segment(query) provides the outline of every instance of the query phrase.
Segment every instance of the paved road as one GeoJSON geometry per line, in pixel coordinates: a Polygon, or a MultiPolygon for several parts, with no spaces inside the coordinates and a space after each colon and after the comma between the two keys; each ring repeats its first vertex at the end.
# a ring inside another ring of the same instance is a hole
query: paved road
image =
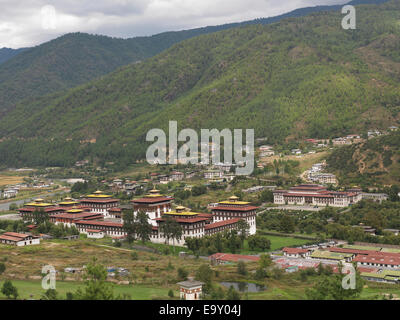
{"type": "Polygon", "coordinates": [[[18,214],[9,214],[5,215],[0,215],[0,220],[21,220],[21,216],[18,214]]]}
{"type": "Polygon", "coordinates": [[[51,196],[57,194],[61,194],[67,192],[64,190],[59,190],[61,191],[45,194],[37,195],[31,198],[18,200],[11,200],[7,202],[1,203],[0,204],[0,211],[8,211],[11,204],[15,203],[16,204],[19,206],[25,202],[33,201],[35,199],[39,197],[46,196],[51,196]]]}

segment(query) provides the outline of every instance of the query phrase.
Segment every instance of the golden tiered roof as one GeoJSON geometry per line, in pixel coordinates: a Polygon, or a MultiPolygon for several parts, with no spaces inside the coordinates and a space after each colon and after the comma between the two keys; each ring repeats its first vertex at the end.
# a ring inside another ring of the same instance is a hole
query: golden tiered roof
{"type": "Polygon", "coordinates": [[[26,204],[27,206],[44,207],[52,206],[54,204],[44,202],[44,199],[40,198],[36,199],[34,200],[36,201],[26,204]]]}
{"type": "Polygon", "coordinates": [[[102,192],[103,191],[98,190],[93,193],[94,194],[87,195],[88,198],[110,198],[111,196],[112,195],[107,195],[102,192]]]}
{"type": "Polygon", "coordinates": [[[250,203],[251,202],[242,201],[241,202],[237,196],[230,196],[228,200],[219,202],[220,204],[231,205],[246,205],[250,203]]]}
{"type": "Polygon", "coordinates": [[[75,206],[69,210],[67,210],[67,213],[80,213],[84,211],[83,209],[79,208],[78,208],[75,206]]]}

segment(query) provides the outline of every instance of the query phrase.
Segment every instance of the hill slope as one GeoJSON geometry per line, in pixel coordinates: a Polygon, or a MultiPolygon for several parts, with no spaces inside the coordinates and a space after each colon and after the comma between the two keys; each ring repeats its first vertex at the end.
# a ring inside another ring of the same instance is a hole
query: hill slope
{"type": "Polygon", "coordinates": [[[348,184],[353,183],[362,186],[378,184],[386,184],[384,185],[398,184],[400,180],[400,131],[384,136],[378,137],[356,145],[342,147],[333,152],[328,158],[327,162],[331,170],[338,174],[341,181],[348,184]]]}
{"type": "MultiPolygon", "coordinates": [[[[318,6],[299,9],[279,16],[217,26],[213,26],[175,32],[167,32],[148,37],[138,37],[127,39],[119,39],[102,36],[97,36],[79,33],[65,35],[56,39],[33,48],[13,50],[4,48],[0,50],[0,116],[14,107],[17,102],[25,98],[35,97],[74,87],[94,79],[110,72],[121,66],[153,56],[181,41],[197,36],[244,25],[255,24],[267,24],[279,21],[284,18],[302,16],[318,11],[329,10],[339,10],[340,6],[318,6]]],[[[385,0],[357,0],[356,3],[371,2],[377,3],[385,0]]]]}
{"type": "Polygon", "coordinates": [[[28,48],[13,49],[4,47],[0,49],[0,64],[1,64],[12,58],[22,52],[28,49],[28,48]]]}
{"type": "Polygon", "coordinates": [[[178,120],[180,128],[255,128],[257,136],[269,137],[271,143],[288,138],[328,137],[370,128],[385,128],[399,120],[400,98],[400,50],[400,35],[398,25],[400,6],[398,1],[378,6],[365,6],[358,9],[358,30],[342,30],[341,25],[342,14],[336,12],[312,14],[306,17],[289,19],[272,25],[252,25],[200,36],[180,43],[160,54],[143,62],[126,66],[100,79],[69,91],[26,101],[0,120],[0,136],[4,140],[0,145],[0,162],[9,165],[25,164],[30,165],[70,165],[74,160],[87,157],[104,161],[117,161],[122,165],[143,157],[147,145],[143,139],[150,128],[167,128],[168,120],[178,120]]]}

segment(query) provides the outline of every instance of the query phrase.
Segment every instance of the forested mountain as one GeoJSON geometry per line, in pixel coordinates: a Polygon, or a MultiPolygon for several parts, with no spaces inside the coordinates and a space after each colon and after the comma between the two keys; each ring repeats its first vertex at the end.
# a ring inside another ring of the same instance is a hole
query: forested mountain
{"type": "Polygon", "coordinates": [[[5,62],[13,57],[26,50],[27,48],[14,49],[3,47],[5,48],[0,48],[0,64],[4,63],[5,62]]]}
{"type": "Polygon", "coordinates": [[[177,120],[180,128],[254,128],[258,137],[269,137],[271,143],[292,138],[317,137],[331,137],[370,128],[385,128],[399,120],[400,100],[400,32],[399,28],[400,8],[399,0],[376,6],[360,6],[357,11],[357,30],[343,30],[341,26],[343,15],[339,12],[320,12],[304,17],[287,19],[271,25],[249,25],[200,36],[179,43],[167,50],[143,62],[129,65],[97,80],[68,91],[25,101],[0,120],[0,162],[9,166],[26,165],[68,165],[85,157],[101,161],[114,161],[122,166],[143,157],[148,143],[143,142],[147,131],[152,128],[167,128],[168,120],[177,120]]]}
{"type": "MultiPolygon", "coordinates": [[[[13,108],[17,102],[25,98],[37,97],[77,86],[110,72],[121,66],[153,56],[183,40],[200,35],[250,24],[269,24],[288,17],[304,16],[312,12],[327,10],[339,10],[341,6],[318,6],[299,9],[279,16],[217,26],[213,26],[175,32],[167,32],[148,37],[138,37],[127,39],[120,39],[103,36],[98,36],[80,33],[68,34],[33,48],[15,50],[6,48],[0,49],[0,117],[9,110],[13,108]]],[[[386,0],[357,0],[356,3],[372,2],[378,3],[386,0]]]]}
{"type": "Polygon", "coordinates": [[[388,185],[393,184],[398,184],[400,180],[400,130],[384,136],[371,139],[363,143],[343,147],[338,149],[331,154],[327,160],[327,162],[331,170],[338,174],[342,182],[349,184],[351,183],[363,186],[378,184],[388,185]]]}

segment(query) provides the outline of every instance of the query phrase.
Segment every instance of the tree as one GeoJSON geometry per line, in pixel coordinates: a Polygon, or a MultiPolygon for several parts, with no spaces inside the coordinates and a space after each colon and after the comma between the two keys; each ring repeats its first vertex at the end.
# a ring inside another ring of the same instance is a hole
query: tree
{"type": "Polygon", "coordinates": [[[152,225],[148,222],[148,218],[147,214],[143,211],[139,211],[136,216],[134,229],[136,232],[137,237],[140,238],[143,243],[150,240],[150,236],[152,232],[152,225]]]}
{"type": "Polygon", "coordinates": [[[134,214],[132,210],[124,210],[123,213],[123,229],[126,233],[127,235],[127,239],[128,243],[132,243],[135,239],[136,235],[136,229],[137,225],[135,223],[135,218],[134,214]]]}
{"type": "Polygon", "coordinates": [[[229,290],[228,291],[226,296],[226,300],[240,300],[241,298],[240,293],[235,290],[233,286],[230,286],[229,290]]]}
{"type": "Polygon", "coordinates": [[[355,289],[347,289],[343,288],[342,283],[343,277],[346,276],[341,273],[341,268],[339,268],[340,272],[338,274],[324,275],[320,281],[316,284],[314,288],[306,290],[306,295],[308,299],[313,300],[345,300],[357,298],[361,293],[363,289],[364,282],[359,273],[355,265],[354,267],[356,272],[355,277],[356,277],[355,282],[356,286],[355,289]]]}
{"type": "Polygon", "coordinates": [[[46,212],[42,209],[38,210],[35,210],[33,213],[33,220],[34,224],[39,225],[48,221],[49,220],[49,216],[47,212],[46,212]]]}
{"type": "Polygon", "coordinates": [[[188,271],[181,267],[177,269],[177,273],[179,281],[180,280],[186,280],[188,275],[188,271]]]}
{"type": "Polygon", "coordinates": [[[3,274],[6,269],[6,267],[4,263],[0,263],[0,274],[1,276],[2,272],[3,274]]]}
{"type": "Polygon", "coordinates": [[[246,238],[247,237],[250,226],[249,225],[245,220],[241,219],[240,219],[237,224],[238,232],[239,230],[239,236],[243,247],[244,241],[246,238]]]}
{"type": "Polygon", "coordinates": [[[56,290],[54,289],[48,289],[42,296],[41,300],[58,300],[58,294],[56,290]]]}
{"type": "Polygon", "coordinates": [[[261,257],[260,258],[259,263],[260,268],[265,269],[272,265],[273,263],[273,261],[269,254],[263,254],[259,256],[261,257]]]}
{"type": "Polygon", "coordinates": [[[243,261],[239,261],[237,266],[237,270],[238,274],[246,276],[247,274],[246,264],[243,261]]]}
{"type": "Polygon", "coordinates": [[[285,215],[281,218],[280,225],[280,229],[284,232],[289,233],[293,233],[295,230],[295,225],[293,220],[289,215],[285,215]]]}
{"type": "Polygon", "coordinates": [[[213,272],[209,265],[207,264],[202,264],[199,268],[196,273],[196,279],[204,283],[203,290],[205,294],[209,294],[211,292],[212,286],[213,272]]]}
{"type": "Polygon", "coordinates": [[[182,229],[178,222],[170,217],[167,217],[160,225],[160,232],[163,233],[167,243],[169,244],[169,240],[171,239],[176,240],[174,239],[179,239],[182,235],[182,229]]]}
{"type": "Polygon", "coordinates": [[[19,296],[17,288],[14,286],[10,280],[6,280],[3,285],[1,291],[8,299],[12,296],[15,299],[19,296]]]}
{"type": "Polygon", "coordinates": [[[265,190],[260,194],[259,199],[261,203],[267,202],[271,202],[272,203],[274,199],[272,191],[268,190],[265,190]]]}
{"type": "Polygon", "coordinates": [[[106,282],[107,275],[107,271],[105,267],[97,262],[95,258],[87,265],[84,277],[85,279],[85,285],[84,289],[79,288],[74,295],[74,299],[83,300],[113,300],[114,298],[113,288],[112,288],[111,284],[106,282]]]}

